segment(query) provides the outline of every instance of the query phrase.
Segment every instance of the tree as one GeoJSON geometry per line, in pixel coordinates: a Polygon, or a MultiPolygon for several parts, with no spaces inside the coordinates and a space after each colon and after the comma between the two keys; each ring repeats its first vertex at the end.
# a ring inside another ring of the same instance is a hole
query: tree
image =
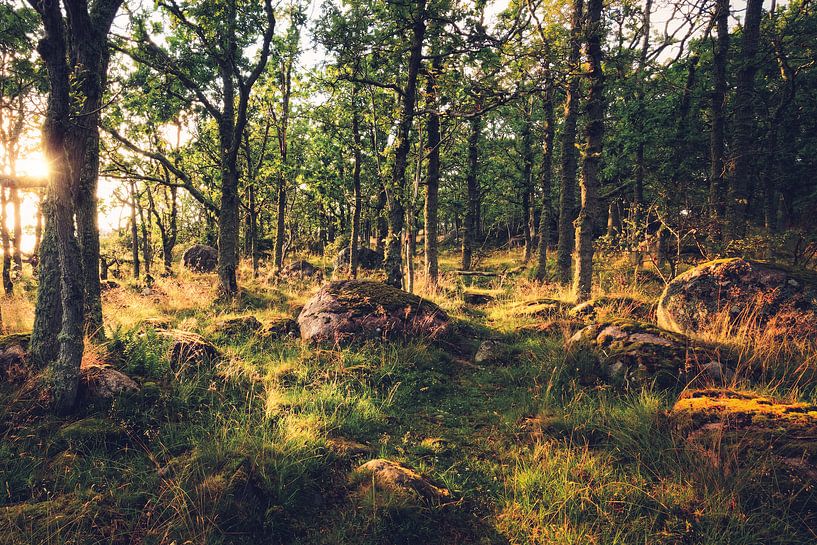
{"type": "MultiPolygon", "coordinates": [[[[50,90],[43,135],[43,147],[52,167],[49,183],[47,217],[40,261],[40,285],[31,342],[32,356],[36,364],[47,367],[45,383],[55,411],[61,413],[71,410],[75,404],[84,345],[85,294],[92,298],[99,294],[89,293],[88,279],[93,274],[98,288],[98,233],[96,229],[96,199],[88,192],[95,191],[99,157],[97,121],[106,79],[108,54],[107,35],[122,0],[98,0],[89,6],[83,0],[64,0],[62,6],[57,1],[33,0],[31,5],[39,14],[43,24],[43,36],[37,49],[46,66],[50,90]],[[87,245],[81,250],[75,228],[75,215],[80,234],[79,240],[87,245]]],[[[92,301],[91,315],[98,311],[101,323],[101,306],[92,301]]],[[[95,325],[96,316],[90,322],[95,325]]]]}
{"type": "Polygon", "coordinates": [[[576,229],[576,251],[573,287],[577,301],[585,301],[591,296],[593,263],[593,242],[595,223],[597,215],[599,176],[602,159],[604,128],[604,74],[602,68],[602,0],[588,0],[587,25],[587,56],[590,67],[589,80],[589,92],[587,102],[587,119],[581,181],[581,210],[575,223],[576,229]]]}

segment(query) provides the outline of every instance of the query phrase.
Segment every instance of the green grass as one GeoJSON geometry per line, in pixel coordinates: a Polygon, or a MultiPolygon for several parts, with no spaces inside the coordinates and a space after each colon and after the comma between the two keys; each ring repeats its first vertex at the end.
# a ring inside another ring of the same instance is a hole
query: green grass
{"type": "MultiPolygon", "coordinates": [[[[438,293],[435,300],[474,327],[505,339],[519,355],[506,364],[478,366],[429,342],[371,343],[342,349],[307,347],[297,340],[265,340],[252,335],[210,337],[225,355],[221,363],[175,378],[165,358],[165,340],[139,327],[114,329],[110,346],[116,365],[141,383],[141,391],[105,406],[86,407],[67,419],[29,411],[13,386],[0,387],[0,543],[136,543],[475,544],[781,544],[814,543],[815,536],[790,505],[775,495],[774,485],[757,479],[752,468],[717,468],[676,440],[665,414],[677,393],[646,390],[624,393],[604,385],[584,383],[581,368],[565,360],[561,336],[516,335],[508,308],[527,288],[486,285],[501,296],[479,317],[468,316],[461,305],[438,293]],[[387,498],[359,497],[349,471],[373,456],[401,461],[453,492],[452,502],[434,506],[390,503],[387,498]],[[345,454],[331,447],[336,436],[368,445],[370,455],[345,454]]],[[[220,314],[253,313],[263,321],[283,315],[305,299],[304,286],[251,286],[242,305],[215,307],[220,314]]],[[[205,335],[216,320],[210,308],[158,309],[177,324],[191,324],[205,335]]],[[[487,257],[486,266],[505,265],[509,257],[487,257]]]]}

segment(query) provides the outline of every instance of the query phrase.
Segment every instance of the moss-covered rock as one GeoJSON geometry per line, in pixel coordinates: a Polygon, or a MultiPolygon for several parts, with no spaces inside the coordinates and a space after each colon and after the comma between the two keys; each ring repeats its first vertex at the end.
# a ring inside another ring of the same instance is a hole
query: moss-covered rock
{"type": "Polygon", "coordinates": [[[184,252],[183,257],[183,263],[186,268],[194,272],[205,273],[215,271],[218,261],[218,253],[216,249],[210,246],[204,245],[193,245],[184,252]]]}
{"type": "Polygon", "coordinates": [[[439,503],[448,499],[451,495],[447,489],[438,486],[411,469],[399,463],[385,459],[375,459],[367,462],[355,469],[352,475],[352,480],[358,484],[358,494],[364,497],[371,497],[379,493],[381,497],[377,501],[388,504],[392,501],[414,503],[418,502],[427,503],[439,503]]]}
{"type": "Polygon", "coordinates": [[[139,386],[133,379],[109,366],[97,365],[90,365],[81,367],[80,373],[79,396],[85,401],[98,400],[109,400],[121,395],[139,391],[139,386]]]}
{"type": "Polygon", "coordinates": [[[288,278],[323,278],[323,272],[306,260],[299,260],[291,263],[282,269],[281,276],[288,278]]]}
{"type": "Polygon", "coordinates": [[[754,469],[752,475],[773,484],[769,488],[785,502],[817,522],[817,450],[817,405],[794,402],[785,402],[751,392],[712,388],[685,391],[670,412],[676,433],[691,447],[717,466],[736,464],[740,467],[754,469]]]}
{"type": "MultiPolygon", "coordinates": [[[[358,250],[358,263],[360,268],[364,270],[368,270],[372,271],[382,269],[384,258],[384,253],[365,247],[360,247],[358,250]]],[[[350,258],[350,248],[346,245],[338,254],[334,261],[334,266],[336,270],[343,270],[348,269],[350,258]]]]}
{"type": "Polygon", "coordinates": [[[274,340],[289,338],[297,338],[300,334],[298,323],[295,319],[289,318],[282,318],[273,321],[265,326],[258,332],[259,336],[267,339],[274,340]]]}
{"type": "Polygon", "coordinates": [[[810,271],[799,271],[775,264],[732,258],[712,261],[699,265],[673,279],[665,288],[660,298],[657,311],[658,324],[666,329],[683,333],[697,332],[725,319],[732,325],[744,322],[750,322],[769,331],[776,336],[788,337],[793,336],[805,338],[817,336],[817,274],[810,271]]]}
{"type": "Polygon", "coordinates": [[[571,308],[568,312],[568,317],[590,321],[594,321],[600,318],[619,317],[627,317],[643,321],[653,321],[655,317],[655,305],[630,296],[608,296],[599,297],[579,304],[571,308]]]}
{"type": "Polygon", "coordinates": [[[30,375],[32,371],[27,359],[28,354],[28,350],[31,334],[29,333],[18,333],[0,336],[0,382],[15,383],[19,383],[25,381],[30,375]]]}
{"type": "Polygon", "coordinates": [[[480,344],[478,349],[474,356],[474,362],[478,364],[496,364],[507,365],[512,364],[515,358],[520,352],[513,347],[498,340],[485,340],[480,344]]]}
{"type": "Polygon", "coordinates": [[[230,336],[247,335],[255,332],[263,327],[261,323],[254,315],[248,315],[222,319],[215,324],[215,332],[223,335],[230,336]]]}
{"type": "Polygon", "coordinates": [[[108,419],[97,417],[88,417],[67,424],[60,428],[57,434],[57,441],[74,450],[121,444],[125,437],[124,431],[120,426],[108,419]]]}
{"type": "Polygon", "coordinates": [[[570,354],[575,357],[580,353],[588,353],[598,364],[597,369],[601,377],[624,386],[654,384],[662,389],[687,385],[692,379],[705,380],[722,379],[730,372],[725,362],[729,360],[725,351],[721,352],[718,347],[693,342],[684,335],[664,330],[651,324],[625,319],[619,319],[588,326],[576,333],[567,343],[570,354]]]}
{"type": "Polygon", "coordinates": [[[526,316],[547,318],[564,313],[570,306],[565,302],[557,299],[549,298],[538,298],[514,303],[508,307],[509,314],[520,316],[526,316]]]}
{"type": "Polygon", "coordinates": [[[214,345],[196,333],[175,329],[169,329],[156,332],[163,337],[169,339],[170,343],[168,356],[172,369],[178,373],[196,367],[213,363],[220,358],[220,353],[214,345]]]}
{"type": "Polygon", "coordinates": [[[302,339],[312,341],[347,342],[356,340],[422,336],[434,338],[445,333],[449,325],[448,316],[436,304],[409,293],[378,282],[362,280],[344,280],[327,284],[307,303],[298,316],[298,323],[302,339]]]}

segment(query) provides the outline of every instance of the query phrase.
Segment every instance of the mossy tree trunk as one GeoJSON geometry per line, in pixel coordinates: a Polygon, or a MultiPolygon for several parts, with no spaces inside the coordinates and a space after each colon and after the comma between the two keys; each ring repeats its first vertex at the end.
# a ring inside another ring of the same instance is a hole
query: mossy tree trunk
{"type": "Polygon", "coordinates": [[[571,257],[575,235],[573,225],[575,209],[575,195],[577,160],[575,147],[576,141],[576,127],[579,108],[580,86],[580,55],[581,31],[584,5],[582,0],[573,0],[568,65],[570,72],[568,79],[564,107],[564,120],[562,134],[561,157],[561,168],[557,257],[557,270],[559,281],[566,284],[570,279],[571,257]]]}
{"type": "Polygon", "coordinates": [[[522,173],[522,200],[523,216],[526,221],[523,227],[524,235],[523,261],[528,264],[533,254],[533,246],[535,233],[534,228],[534,209],[532,205],[534,197],[533,176],[533,163],[534,159],[533,152],[532,103],[533,97],[529,96],[523,106],[523,114],[524,118],[521,130],[521,142],[522,148],[521,153],[523,166],[522,173]]]}
{"type": "Polygon", "coordinates": [[[468,168],[466,178],[466,208],[461,253],[461,267],[465,272],[472,268],[473,249],[478,235],[478,209],[480,205],[478,172],[479,164],[479,142],[482,125],[481,114],[478,109],[469,120],[468,159],[468,168]]]}
{"type": "MultiPolygon", "coordinates": [[[[45,382],[54,411],[61,413],[71,410],[75,403],[84,344],[85,290],[85,256],[77,238],[75,224],[84,235],[91,235],[96,216],[95,203],[78,202],[95,182],[98,166],[98,137],[96,121],[105,80],[107,35],[122,0],[97,0],[90,9],[82,0],[64,0],[66,19],[58,2],[44,2],[33,5],[42,19],[44,34],[37,48],[46,66],[50,88],[43,134],[43,149],[52,167],[48,190],[48,217],[41,255],[40,285],[32,343],[36,361],[47,366],[45,382]],[[58,341],[57,355],[46,335],[58,341]],[[92,213],[94,217],[91,224],[82,214],[92,213]]],[[[97,258],[94,274],[98,276],[98,247],[97,258]]]]}
{"type": "Polygon", "coordinates": [[[745,237],[750,194],[751,161],[755,152],[754,145],[754,106],[755,78],[757,71],[757,56],[760,37],[760,28],[763,0],[747,0],[743,27],[741,52],[742,58],[738,72],[735,99],[734,130],[734,148],[732,155],[730,174],[728,178],[727,224],[729,240],[745,237]]]}
{"type": "Polygon", "coordinates": [[[538,251],[535,277],[537,281],[541,282],[545,280],[547,275],[547,253],[550,236],[551,206],[552,163],[555,124],[553,102],[553,90],[549,84],[544,101],[544,124],[543,157],[540,176],[542,196],[540,217],[538,233],[538,251]]]}
{"type": "Polygon", "coordinates": [[[440,147],[441,141],[439,107],[439,88],[437,84],[438,78],[442,71],[442,57],[438,55],[433,58],[428,75],[426,91],[429,111],[426,128],[427,136],[427,155],[428,159],[424,214],[424,221],[425,235],[424,239],[425,253],[425,270],[427,282],[431,285],[436,285],[438,280],[438,213],[440,173],[440,147]]]}
{"type": "Polygon", "coordinates": [[[590,82],[587,107],[586,137],[581,182],[581,209],[576,222],[576,254],[573,287],[577,301],[584,301],[590,298],[592,285],[593,238],[597,216],[599,177],[602,159],[604,127],[604,76],[602,68],[602,50],[601,45],[602,27],[602,0],[589,0],[587,18],[587,51],[590,68],[589,78],[590,82]]]}
{"type": "Polygon", "coordinates": [[[394,144],[394,162],[387,191],[388,219],[388,232],[384,264],[387,276],[386,283],[400,289],[403,283],[402,260],[402,240],[405,211],[403,204],[407,163],[410,146],[410,134],[414,116],[417,83],[417,79],[422,60],[422,52],[426,28],[426,0],[418,0],[411,27],[410,51],[405,85],[402,91],[402,102],[397,134],[394,144]]]}
{"type": "Polygon", "coordinates": [[[362,200],[361,177],[361,167],[362,159],[361,148],[360,119],[357,101],[358,93],[358,88],[356,83],[353,88],[352,99],[352,123],[354,163],[353,171],[354,206],[350,242],[350,274],[352,278],[357,278],[358,270],[358,252],[359,244],[362,200]]]}
{"type": "Polygon", "coordinates": [[[726,70],[729,45],[729,14],[730,4],[729,0],[716,0],[714,17],[717,35],[712,64],[713,74],[713,85],[711,105],[710,150],[709,197],[710,214],[716,218],[721,216],[723,205],[722,193],[724,184],[725,163],[724,159],[726,118],[725,107],[727,92],[726,70]]]}

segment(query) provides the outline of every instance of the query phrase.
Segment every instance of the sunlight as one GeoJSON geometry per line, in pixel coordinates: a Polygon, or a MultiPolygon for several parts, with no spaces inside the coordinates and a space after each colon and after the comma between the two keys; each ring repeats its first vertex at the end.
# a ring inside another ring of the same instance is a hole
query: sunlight
{"type": "Polygon", "coordinates": [[[45,179],[49,176],[50,170],[49,164],[42,152],[34,152],[25,158],[18,160],[16,166],[17,174],[37,179],[45,179]]]}

